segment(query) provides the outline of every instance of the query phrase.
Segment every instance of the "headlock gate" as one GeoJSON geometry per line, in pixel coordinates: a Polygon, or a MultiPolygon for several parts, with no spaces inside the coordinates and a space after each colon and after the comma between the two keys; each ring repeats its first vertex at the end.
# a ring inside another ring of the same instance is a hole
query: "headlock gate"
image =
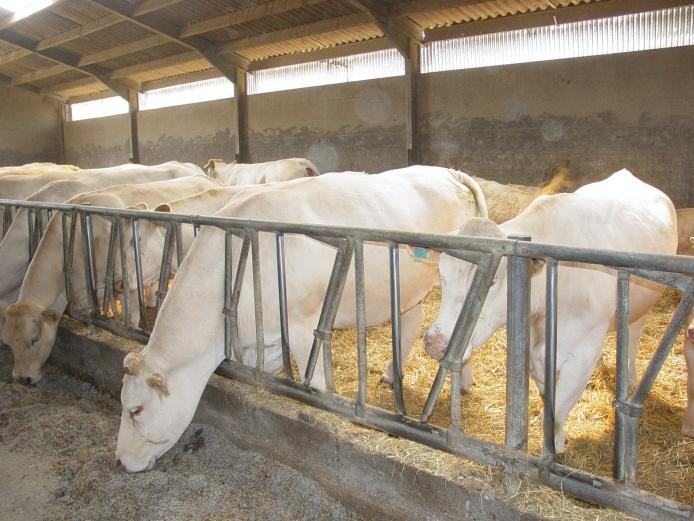
{"type": "Polygon", "coordinates": [[[694,257],[641,254],[532,243],[530,236],[495,239],[414,233],[358,228],[308,225],[46,203],[3,200],[5,230],[17,209],[28,208],[29,242],[26,254],[33,256],[48,218],[62,218],[65,283],[69,297],[73,274],[73,260],[81,256],[86,267],[86,284],[90,304],[88,310],[68,309],[71,316],[136,340],[146,341],[153,324],[146,319],[138,227],[141,220],[157,223],[166,229],[156,301],[157,313],[166,294],[174,255],[182,261],[181,226],[212,226],[225,231],[225,249],[218,254],[225,257],[224,302],[226,359],[216,372],[340,415],[359,423],[506,471],[510,479],[527,478],[584,499],[616,508],[646,520],[694,520],[691,507],[641,490],[637,484],[637,454],[640,416],[644,401],[694,304],[694,257]],[[554,415],[557,333],[558,271],[563,260],[604,266],[617,271],[616,367],[614,457],[613,478],[596,476],[558,463],[554,446],[554,415]],[[475,275],[420,416],[408,416],[403,395],[400,353],[400,246],[435,249],[477,265],[475,275]],[[502,257],[508,258],[507,361],[505,444],[501,445],[466,436],[461,426],[460,381],[463,356],[502,257]],[[305,374],[295,377],[290,363],[284,239],[287,234],[304,235],[335,248],[336,253],[305,374]],[[389,251],[394,411],[367,404],[367,370],[364,274],[364,243],[379,243],[389,251]],[[632,275],[660,283],[682,291],[682,298],[643,376],[630,394],[627,386],[629,287],[632,275]],[[546,261],[546,300],[545,393],[543,420],[543,456],[527,454],[530,326],[530,282],[532,258],[546,261]],[[356,400],[335,394],[332,382],[331,330],[351,265],[355,271],[358,386],[356,400]],[[284,376],[264,372],[263,311],[258,234],[274,233],[278,288],[284,376]],[[236,317],[243,277],[250,256],[255,306],[256,365],[252,368],[241,363],[236,317]],[[92,219],[97,216],[111,222],[103,292],[96,284],[92,219]],[[427,422],[447,378],[451,384],[450,425],[444,428],[427,422]],[[126,273],[135,269],[139,326],[130,325],[131,306],[126,273]],[[327,388],[324,393],[309,386],[322,352],[327,388]],[[239,265],[232,267],[232,236],[242,238],[239,265]],[[124,290],[117,306],[114,279],[119,265],[124,290]],[[128,266],[125,251],[131,236],[135,265],[128,266]],[[76,252],[75,239],[80,232],[84,249],[76,252]]]}

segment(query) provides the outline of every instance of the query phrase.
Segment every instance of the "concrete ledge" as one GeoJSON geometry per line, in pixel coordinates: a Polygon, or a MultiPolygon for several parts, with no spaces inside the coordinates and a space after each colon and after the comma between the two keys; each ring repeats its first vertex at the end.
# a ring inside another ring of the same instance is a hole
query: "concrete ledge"
{"type": "MultiPolygon", "coordinates": [[[[350,508],[367,516],[405,520],[533,520],[542,518],[530,513],[524,513],[501,499],[489,496],[482,487],[469,487],[401,461],[390,454],[376,452],[360,445],[344,429],[334,428],[337,423],[350,423],[336,416],[269,393],[259,388],[213,375],[201,399],[195,421],[212,425],[223,431],[240,447],[259,451],[295,468],[323,485],[329,493],[350,508]]],[[[89,334],[85,325],[66,320],[61,327],[50,359],[51,363],[115,396],[119,396],[122,377],[122,359],[129,350],[139,350],[143,346],[106,333],[89,334]]],[[[370,436],[390,437],[386,434],[369,431],[370,436]]]]}

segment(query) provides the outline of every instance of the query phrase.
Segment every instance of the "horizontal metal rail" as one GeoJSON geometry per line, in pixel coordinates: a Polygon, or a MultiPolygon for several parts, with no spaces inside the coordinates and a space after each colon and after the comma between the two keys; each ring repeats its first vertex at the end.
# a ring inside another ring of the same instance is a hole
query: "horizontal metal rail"
{"type": "Polygon", "coordinates": [[[645,400],[683,322],[694,305],[694,258],[557,246],[532,242],[528,236],[497,239],[336,226],[310,225],[63,204],[0,200],[5,216],[20,208],[31,209],[28,215],[30,254],[36,249],[45,225],[42,215],[62,211],[64,271],[68,302],[72,294],[73,256],[80,255],[84,262],[88,310],[70,309],[71,316],[141,342],[147,340],[151,324],[146,318],[139,224],[143,219],[166,228],[156,299],[158,312],[166,293],[176,247],[178,265],[183,260],[181,225],[192,225],[196,236],[199,228],[206,226],[225,230],[224,250],[219,256],[225,259],[223,308],[226,358],[218,372],[344,416],[351,420],[504,470],[511,476],[525,477],[582,498],[620,509],[645,520],[689,520],[691,508],[637,489],[636,463],[639,417],[645,400]],[[593,264],[615,269],[617,273],[618,359],[615,398],[615,470],[613,480],[560,465],[554,459],[557,352],[559,281],[562,262],[593,264]],[[408,417],[403,396],[400,327],[400,247],[407,245],[438,250],[478,266],[420,418],[408,417]],[[508,257],[508,332],[506,437],[504,446],[466,437],[461,427],[460,380],[469,341],[502,258],[508,257]],[[291,369],[285,235],[290,234],[307,236],[335,248],[335,256],[305,372],[295,377],[291,369]],[[368,405],[365,321],[366,298],[364,264],[364,243],[379,243],[388,250],[392,333],[394,412],[368,405]],[[647,369],[632,395],[628,395],[625,380],[627,362],[628,276],[643,277],[684,291],[683,297],[647,369]],[[528,418],[529,340],[531,258],[547,261],[544,441],[544,457],[527,455],[528,418]],[[335,395],[332,376],[331,333],[353,259],[356,308],[358,389],[356,401],[335,395]],[[264,312],[261,289],[276,277],[281,337],[283,379],[265,372],[264,312]],[[256,363],[251,367],[243,365],[238,318],[240,296],[249,256],[251,263],[256,363]],[[428,422],[447,376],[451,385],[450,427],[433,426],[428,422]],[[104,217],[111,223],[105,264],[99,264],[95,258],[92,216],[104,217]],[[273,276],[261,273],[259,233],[273,233],[277,268],[273,276]],[[310,387],[320,354],[327,392],[310,387]],[[123,279],[119,318],[115,292],[117,276],[123,279]],[[136,290],[139,321],[129,315],[134,308],[129,295],[136,290]],[[134,266],[127,265],[126,248],[132,249],[134,266]],[[129,288],[128,273],[135,273],[136,288],[129,288]],[[234,238],[240,239],[238,252],[231,253],[234,238]],[[104,277],[99,277],[97,266],[105,265],[104,277]],[[75,238],[81,238],[82,250],[77,251],[75,238]],[[127,230],[132,232],[132,241],[127,245],[127,230]]]}

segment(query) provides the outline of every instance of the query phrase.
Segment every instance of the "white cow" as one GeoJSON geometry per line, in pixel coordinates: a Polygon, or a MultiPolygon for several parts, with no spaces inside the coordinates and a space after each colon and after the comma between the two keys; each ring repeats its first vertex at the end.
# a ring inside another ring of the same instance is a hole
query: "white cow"
{"type": "Polygon", "coordinates": [[[693,313],[685,332],[684,346],[684,353],[688,372],[687,387],[687,408],[683,420],[682,432],[684,436],[694,438],[694,315],[693,313]]]}
{"type": "MultiPolygon", "coordinates": [[[[29,201],[54,202],[63,202],[78,194],[122,184],[152,182],[196,175],[204,177],[204,173],[198,166],[188,163],[169,162],[157,166],[127,165],[106,169],[80,171],[80,177],[72,180],[54,181],[29,197],[29,201]]],[[[0,244],[0,318],[2,314],[2,310],[6,305],[15,301],[29,262],[28,251],[28,240],[29,228],[26,209],[20,209],[0,244]]]]}
{"type": "MultiPolygon", "coordinates": [[[[515,234],[530,235],[534,242],[612,250],[625,250],[648,253],[674,254],[677,243],[675,209],[667,196],[655,188],[640,181],[625,169],[602,181],[586,185],[574,193],[540,197],[515,218],[499,226],[485,220],[472,220],[460,229],[460,235],[502,238],[515,234]]],[[[565,440],[563,428],[566,417],[580,397],[601,354],[602,342],[607,332],[614,328],[617,272],[599,266],[562,262],[559,269],[558,330],[555,442],[557,452],[563,452],[565,440]]],[[[444,355],[457,316],[460,311],[474,272],[474,265],[447,255],[442,255],[439,263],[442,291],[440,310],[435,320],[425,333],[424,339],[426,352],[437,359],[444,355]]],[[[545,292],[544,265],[534,261],[531,307],[531,372],[540,392],[544,392],[545,292]]],[[[507,290],[507,265],[503,260],[472,336],[464,360],[468,359],[471,352],[485,342],[494,331],[506,324],[507,290]]],[[[663,291],[663,287],[634,277],[631,282],[629,339],[630,369],[634,372],[635,349],[649,309],[657,302],[663,291]]]]}
{"type": "Polygon", "coordinates": [[[13,175],[29,175],[41,173],[45,173],[71,171],[79,171],[80,168],[74,165],[49,163],[30,163],[25,165],[15,166],[0,167],[0,176],[13,175]]]}
{"type": "MultiPolygon", "coordinates": [[[[183,263],[165,300],[149,341],[142,355],[131,353],[124,359],[125,375],[121,398],[123,410],[116,454],[125,469],[132,472],[146,470],[175,443],[191,420],[208,378],[224,357],[223,283],[224,269],[224,232],[208,226],[202,230],[183,263]]],[[[484,198],[477,184],[467,175],[441,168],[415,166],[372,176],[333,174],[258,187],[235,196],[217,215],[313,224],[358,226],[439,233],[454,230],[475,214],[487,215],[484,198]]],[[[290,344],[300,372],[304,373],[336,249],[304,236],[286,235],[285,243],[290,344]]],[[[403,246],[400,256],[403,361],[423,319],[421,302],[436,280],[437,266],[411,258],[403,246]]],[[[261,234],[259,238],[267,370],[272,372],[281,366],[280,328],[277,305],[276,266],[273,234],[261,234]]],[[[368,242],[364,247],[365,263],[366,318],[367,327],[390,319],[388,246],[368,242]]],[[[245,349],[255,345],[253,292],[249,261],[244,279],[238,313],[240,344],[245,349]]],[[[352,270],[348,276],[335,324],[337,328],[355,327],[354,275],[352,270]]],[[[311,385],[324,389],[325,383],[322,365],[318,364],[311,385]]],[[[234,267],[238,264],[241,243],[234,237],[232,247],[234,267]]]]}
{"type": "MultiPolygon", "coordinates": [[[[13,378],[26,383],[34,383],[42,377],[41,368],[51,351],[59,319],[67,305],[63,269],[63,240],[61,215],[56,215],[49,223],[45,234],[27,271],[17,302],[7,308],[2,336],[4,343],[10,346],[14,355],[13,378]]],[[[184,195],[202,192],[220,184],[206,176],[190,176],[183,178],[149,183],[121,185],[79,195],[70,199],[69,204],[89,204],[95,206],[144,209],[184,195]]],[[[92,219],[97,280],[96,284],[98,301],[102,303],[110,225],[105,219],[95,216],[92,219]]],[[[83,248],[81,227],[78,223],[75,238],[72,283],[73,295],[70,304],[75,310],[88,307],[85,270],[82,254],[83,248]]],[[[121,282],[120,264],[116,263],[115,283],[121,282]]],[[[126,238],[131,235],[126,228],[126,238]]]]}
{"type": "Polygon", "coordinates": [[[678,243],[677,254],[684,255],[694,255],[694,208],[685,208],[677,210],[678,243]]]}
{"type": "Polygon", "coordinates": [[[304,158],[291,158],[261,163],[226,163],[218,159],[210,159],[205,167],[208,171],[210,176],[221,180],[228,185],[263,184],[273,182],[286,181],[298,178],[319,176],[320,172],[312,162],[304,158]]]}

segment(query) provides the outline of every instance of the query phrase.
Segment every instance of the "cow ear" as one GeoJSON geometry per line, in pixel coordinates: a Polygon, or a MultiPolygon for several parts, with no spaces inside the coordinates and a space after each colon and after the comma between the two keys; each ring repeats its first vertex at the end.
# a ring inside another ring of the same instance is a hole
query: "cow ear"
{"type": "Polygon", "coordinates": [[[690,237],[689,239],[692,245],[693,247],[694,245],[694,237],[690,237]]]}
{"type": "Polygon", "coordinates": [[[129,352],[125,357],[123,361],[123,368],[126,375],[134,376],[138,376],[143,362],[142,358],[140,354],[133,352],[129,352]]]}
{"type": "Polygon", "coordinates": [[[159,392],[162,396],[168,396],[169,392],[167,384],[165,378],[161,374],[157,373],[153,373],[146,381],[148,385],[159,392]]]}
{"type": "Polygon", "coordinates": [[[60,317],[60,314],[54,310],[50,309],[47,309],[43,311],[42,316],[45,320],[51,322],[55,322],[59,321],[60,317]]]}
{"type": "Polygon", "coordinates": [[[319,174],[313,169],[309,167],[306,167],[306,173],[308,177],[317,177],[319,174]]]}
{"type": "Polygon", "coordinates": [[[162,203],[158,205],[154,208],[155,213],[156,212],[160,212],[171,213],[172,211],[172,207],[167,203],[162,203]]]}
{"type": "Polygon", "coordinates": [[[138,210],[144,211],[149,210],[149,205],[145,202],[139,202],[134,205],[128,207],[129,209],[138,210]]]}
{"type": "Polygon", "coordinates": [[[208,161],[203,168],[206,169],[215,168],[215,164],[216,160],[214,159],[209,159],[208,161]]]}
{"type": "Polygon", "coordinates": [[[544,259],[532,259],[531,262],[531,276],[534,276],[540,273],[544,268],[546,263],[544,259]]]}

